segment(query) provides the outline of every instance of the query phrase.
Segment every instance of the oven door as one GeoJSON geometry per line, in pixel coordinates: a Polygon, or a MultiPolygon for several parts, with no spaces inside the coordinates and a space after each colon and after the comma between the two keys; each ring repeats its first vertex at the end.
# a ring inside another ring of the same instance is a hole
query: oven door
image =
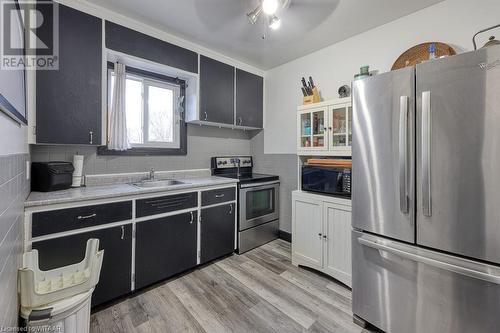
{"type": "Polygon", "coordinates": [[[239,231],[241,231],[268,222],[275,220],[279,218],[279,182],[267,182],[269,183],[249,184],[241,185],[239,193],[240,195],[239,201],[240,205],[239,218],[239,231]]]}

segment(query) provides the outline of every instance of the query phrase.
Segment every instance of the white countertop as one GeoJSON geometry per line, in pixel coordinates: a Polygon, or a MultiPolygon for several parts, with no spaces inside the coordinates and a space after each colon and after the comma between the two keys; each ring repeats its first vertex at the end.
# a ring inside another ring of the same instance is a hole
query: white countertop
{"type": "Polygon", "coordinates": [[[83,187],[51,192],[31,192],[25,203],[25,207],[32,207],[56,204],[109,198],[151,193],[175,191],[185,189],[196,188],[227,184],[236,184],[239,180],[230,178],[212,176],[210,177],[179,179],[183,184],[152,188],[140,188],[130,184],[122,184],[99,186],[83,187]]]}

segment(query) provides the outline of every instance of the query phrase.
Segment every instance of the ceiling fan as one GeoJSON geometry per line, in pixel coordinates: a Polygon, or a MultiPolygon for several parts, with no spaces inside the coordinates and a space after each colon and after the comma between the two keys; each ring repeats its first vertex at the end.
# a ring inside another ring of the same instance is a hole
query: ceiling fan
{"type": "Polygon", "coordinates": [[[278,10],[284,9],[288,7],[291,1],[292,0],[262,0],[262,2],[252,11],[246,14],[248,20],[252,25],[256,24],[261,16],[264,15],[266,16],[268,26],[273,30],[279,29],[281,25],[281,19],[277,15],[278,10]]]}

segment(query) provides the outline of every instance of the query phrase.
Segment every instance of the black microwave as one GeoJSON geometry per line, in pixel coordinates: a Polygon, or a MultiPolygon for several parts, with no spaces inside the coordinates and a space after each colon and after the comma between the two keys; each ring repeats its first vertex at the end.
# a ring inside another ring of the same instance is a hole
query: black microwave
{"type": "Polygon", "coordinates": [[[351,196],[351,168],[343,167],[319,166],[303,165],[301,172],[301,186],[303,191],[307,191],[336,196],[350,198],[351,196]]]}

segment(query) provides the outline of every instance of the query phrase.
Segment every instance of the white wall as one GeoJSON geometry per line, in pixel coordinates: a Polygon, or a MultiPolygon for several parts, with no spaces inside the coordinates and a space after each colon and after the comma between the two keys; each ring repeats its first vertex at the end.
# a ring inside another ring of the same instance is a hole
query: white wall
{"type": "MultiPolygon", "coordinates": [[[[338,98],[337,91],[340,86],[351,82],[354,74],[358,72],[361,65],[370,65],[371,70],[389,71],[398,56],[409,48],[420,43],[431,41],[440,41],[453,45],[458,53],[472,49],[471,37],[479,30],[500,23],[500,0],[447,0],[366,32],[270,70],[266,76],[266,106],[264,152],[268,154],[293,154],[296,150],[296,120],[295,115],[297,105],[302,104],[302,97],[299,84],[301,76],[312,76],[324,99],[338,98]]],[[[500,28],[495,35],[500,38],[500,28]]],[[[483,38],[479,45],[485,44],[483,38]]]]}

